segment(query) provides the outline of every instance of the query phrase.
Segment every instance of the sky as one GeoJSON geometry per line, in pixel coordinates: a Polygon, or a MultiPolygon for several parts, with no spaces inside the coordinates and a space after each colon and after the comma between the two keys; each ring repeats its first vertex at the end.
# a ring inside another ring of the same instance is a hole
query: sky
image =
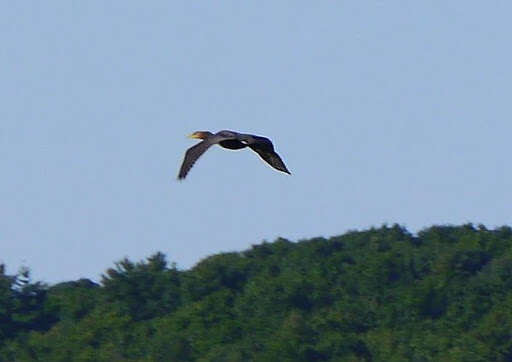
{"type": "Polygon", "coordinates": [[[3,1],[0,5],[0,260],[12,275],[23,266],[30,268],[33,280],[54,283],[85,278],[99,281],[103,272],[125,257],[138,262],[160,250],[181,269],[187,269],[211,254],[246,250],[255,244],[283,237],[293,241],[398,223],[414,233],[431,225],[474,223],[492,228],[512,224],[511,116],[512,50],[510,46],[512,2],[506,1],[261,1],[60,1],[3,1]],[[249,150],[229,151],[214,146],[199,160],[184,181],[175,179],[185,150],[197,141],[185,138],[194,131],[230,129],[269,137],[293,175],[289,176],[271,169],[249,150]]]}

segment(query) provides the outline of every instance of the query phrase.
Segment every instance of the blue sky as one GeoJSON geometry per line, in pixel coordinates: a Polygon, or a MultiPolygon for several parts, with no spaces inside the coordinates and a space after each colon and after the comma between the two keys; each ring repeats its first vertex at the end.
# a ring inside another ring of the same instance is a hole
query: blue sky
{"type": "Polygon", "coordinates": [[[24,1],[0,4],[0,166],[0,261],[14,274],[22,264],[31,268],[34,279],[52,283],[84,277],[98,280],[101,273],[125,256],[136,262],[160,250],[181,268],[189,268],[206,256],[224,251],[243,250],[264,240],[271,241],[280,236],[294,241],[316,236],[329,236],[388,223],[399,223],[414,232],[434,224],[482,223],[491,228],[512,223],[511,115],[512,53],[510,45],[512,2],[442,1],[416,2],[392,1],[260,1],[256,2],[126,1],[24,1]],[[183,183],[175,179],[185,150],[195,142],[184,137],[194,131],[231,129],[270,137],[293,175],[289,176],[272,170],[248,150],[232,152],[213,147],[201,158],[183,183]]]}

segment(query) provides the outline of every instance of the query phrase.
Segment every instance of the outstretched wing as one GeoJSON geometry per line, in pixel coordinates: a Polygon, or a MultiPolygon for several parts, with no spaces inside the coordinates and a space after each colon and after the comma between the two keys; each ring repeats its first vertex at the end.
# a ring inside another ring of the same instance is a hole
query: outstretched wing
{"type": "Polygon", "coordinates": [[[254,136],[254,142],[249,143],[248,146],[254,151],[265,161],[274,168],[278,170],[286,173],[291,174],[278,154],[274,150],[272,142],[268,139],[264,137],[254,136]]]}
{"type": "Polygon", "coordinates": [[[197,160],[208,148],[214,144],[210,139],[206,139],[188,149],[185,154],[184,159],[179,172],[178,177],[179,180],[184,179],[197,160]]]}

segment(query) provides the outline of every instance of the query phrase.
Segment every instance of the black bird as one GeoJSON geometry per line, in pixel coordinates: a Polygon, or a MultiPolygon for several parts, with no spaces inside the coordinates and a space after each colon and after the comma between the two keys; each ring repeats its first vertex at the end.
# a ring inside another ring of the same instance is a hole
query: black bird
{"type": "Polygon", "coordinates": [[[208,131],[199,131],[195,132],[188,137],[203,140],[186,151],[185,156],[178,175],[178,179],[184,179],[189,171],[200,156],[212,145],[217,144],[226,149],[236,150],[248,147],[254,151],[265,161],[274,168],[285,173],[290,174],[284,163],[278,154],[274,150],[272,142],[267,138],[255,135],[238,133],[233,131],[223,130],[214,134],[208,131]]]}

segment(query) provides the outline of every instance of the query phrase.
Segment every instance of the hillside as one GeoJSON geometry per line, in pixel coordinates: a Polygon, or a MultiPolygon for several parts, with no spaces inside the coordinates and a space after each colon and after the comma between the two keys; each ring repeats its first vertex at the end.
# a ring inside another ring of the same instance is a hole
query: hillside
{"type": "Polygon", "coordinates": [[[295,243],[284,239],[257,245],[242,253],[225,253],[208,257],[189,270],[182,271],[167,263],[165,255],[158,253],[141,262],[122,260],[106,271],[100,285],[84,279],[50,286],[30,281],[28,270],[16,275],[6,275],[4,266],[0,267],[0,357],[5,361],[312,361],[512,361],[512,228],[503,227],[492,230],[467,224],[462,226],[435,226],[423,230],[415,236],[398,225],[348,233],[327,239],[316,238],[295,243]]]}

